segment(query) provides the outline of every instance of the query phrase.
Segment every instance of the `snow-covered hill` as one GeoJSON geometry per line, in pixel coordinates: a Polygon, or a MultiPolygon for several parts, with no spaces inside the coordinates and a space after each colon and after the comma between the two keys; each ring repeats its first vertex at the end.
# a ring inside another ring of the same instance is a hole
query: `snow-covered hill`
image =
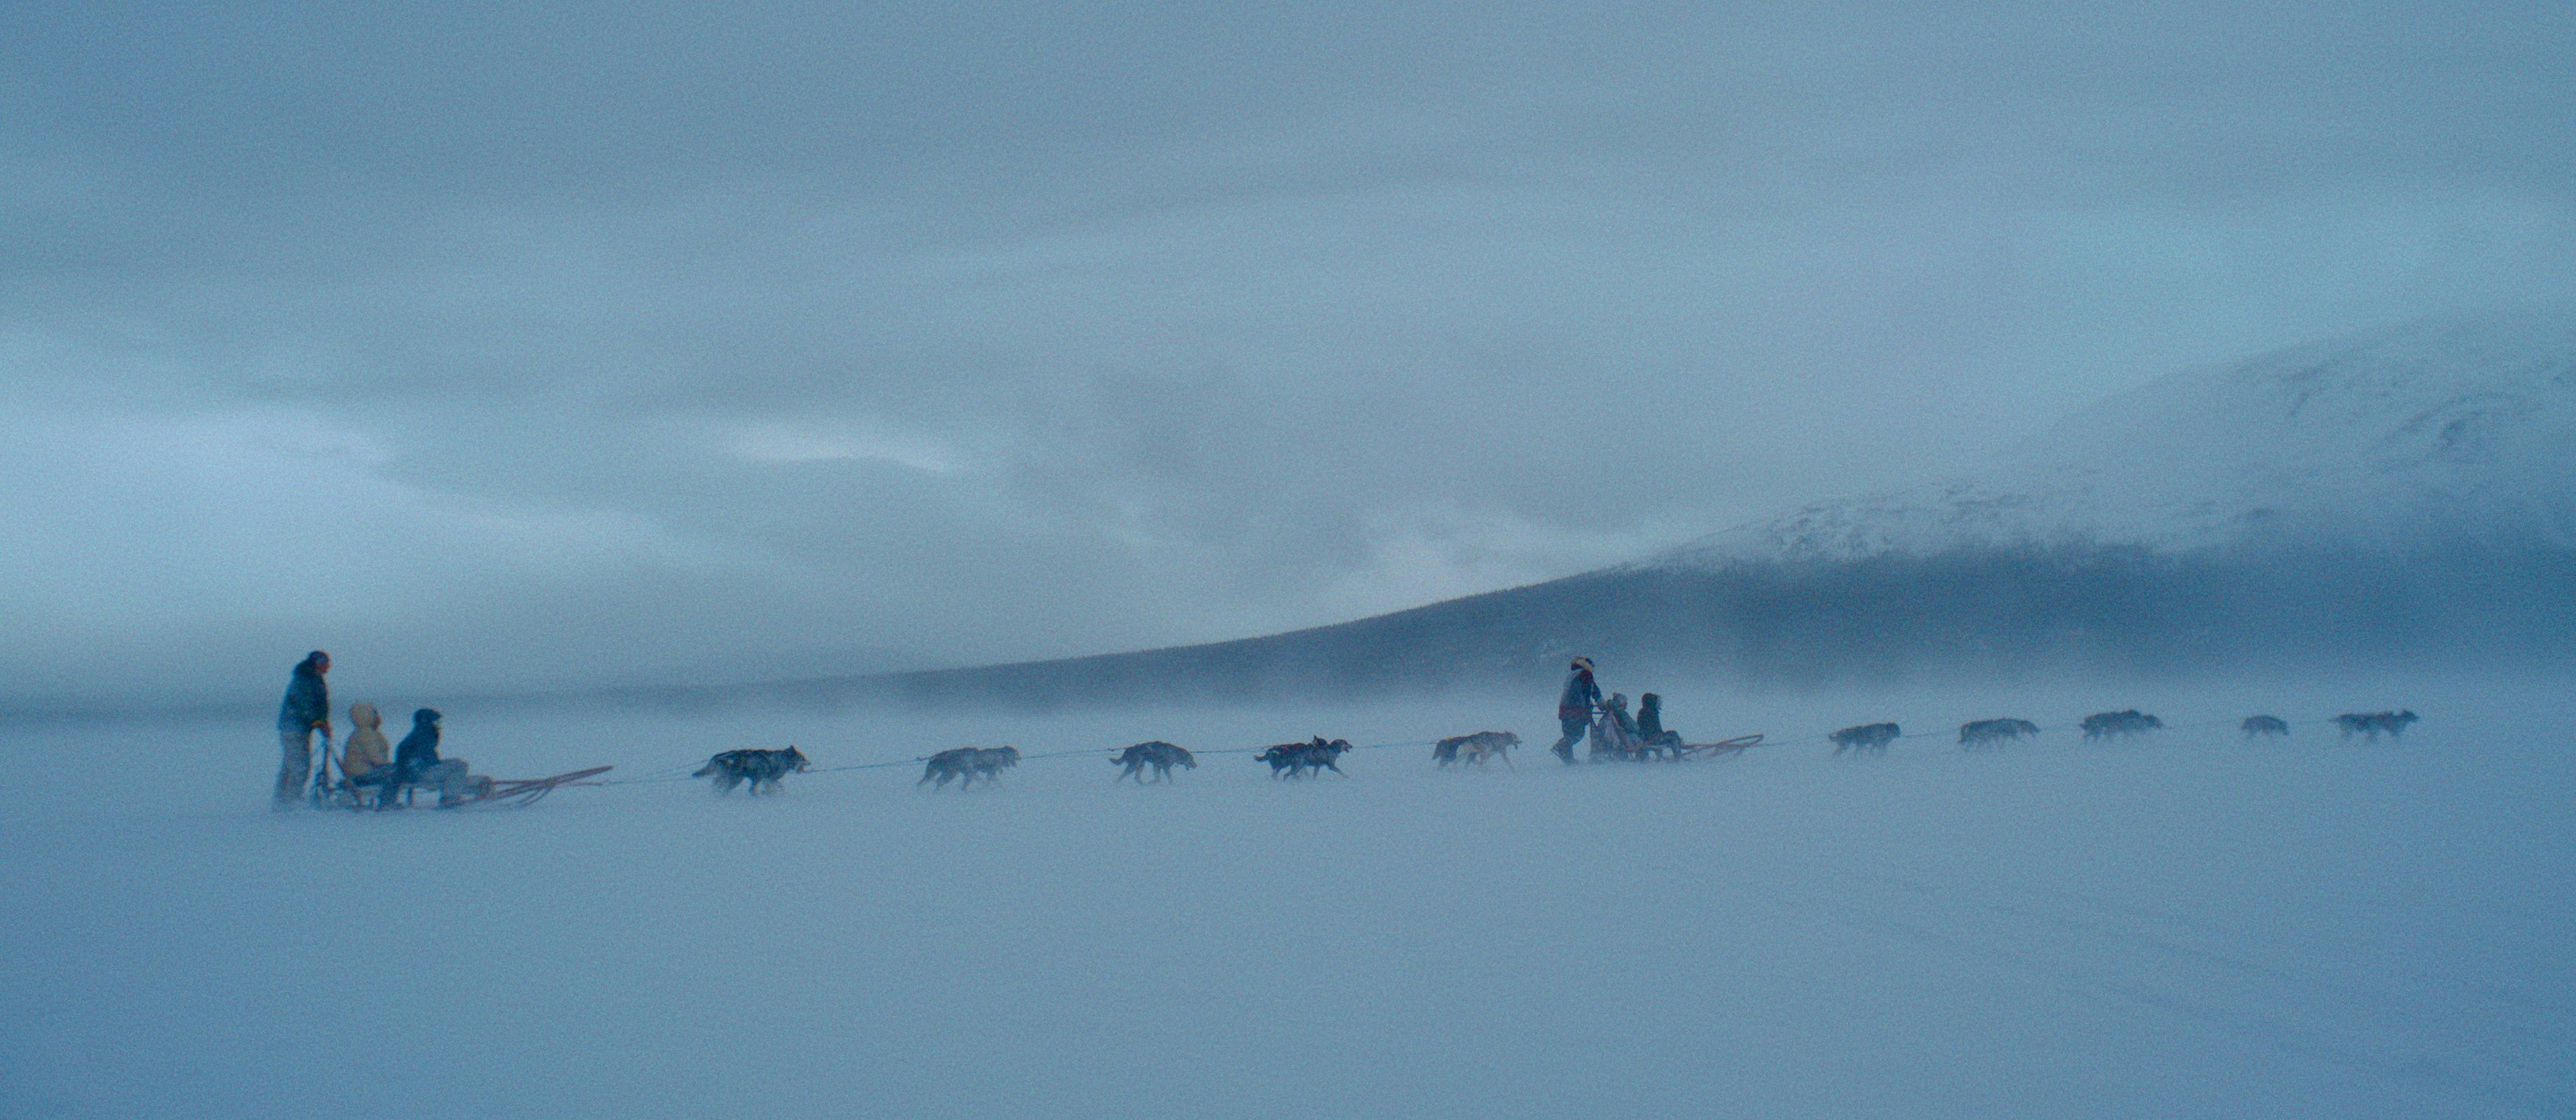
{"type": "Polygon", "coordinates": [[[1813,505],[1770,520],[1738,527],[1646,562],[1648,566],[1692,567],[1781,558],[1851,558],[1890,552],[1922,554],[1977,547],[2076,544],[2140,544],[2171,552],[2265,543],[2383,545],[2464,534],[2565,547],[2576,543],[2576,313],[2526,312],[2434,320],[2279,351],[2225,367],[2176,374],[2080,412],[1973,477],[1916,489],[1813,505]]]}

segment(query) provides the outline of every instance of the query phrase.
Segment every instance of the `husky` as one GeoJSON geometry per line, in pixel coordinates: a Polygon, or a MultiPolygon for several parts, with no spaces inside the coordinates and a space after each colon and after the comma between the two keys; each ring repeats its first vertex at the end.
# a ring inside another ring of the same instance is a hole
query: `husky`
{"type": "Polygon", "coordinates": [[[2248,740],[2263,737],[2287,736],[2290,732],[2288,724],[2279,718],[2268,715],[2247,716],[2240,724],[2240,730],[2248,740]]]}
{"type": "Polygon", "coordinates": [[[1121,765],[1123,769],[1113,782],[1132,777],[1141,785],[1146,783],[1143,774],[1144,767],[1151,766],[1157,780],[1171,782],[1171,770],[1175,765],[1195,770],[1195,761],[1190,751],[1160,740],[1129,746],[1110,760],[1114,764],[1121,765]]]}
{"type": "Polygon", "coordinates": [[[1021,756],[1015,747],[1004,746],[997,748],[960,747],[939,752],[928,758],[924,774],[916,786],[936,780],[935,789],[943,789],[952,778],[961,780],[961,790],[969,788],[977,775],[985,778],[989,784],[997,781],[1000,770],[1015,767],[1021,756]]]}
{"type": "Polygon", "coordinates": [[[713,777],[716,792],[723,795],[746,781],[750,782],[750,794],[755,797],[765,792],[783,792],[780,779],[787,774],[805,772],[809,767],[809,760],[795,746],[781,750],[745,749],[722,752],[712,756],[705,767],[693,773],[692,777],[713,777]]]}
{"type": "Polygon", "coordinates": [[[1435,745],[1433,757],[1438,766],[1445,768],[1453,763],[1472,763],[1482,767],[1488,758],[1500,757],[1510,768],[1509,750],[1521,743],[1516,734],[1502,731],[1487,731],[1442,739],[1435,745]]]}
{"type": "Polygon", "coordinates": [[[2350,713],[2337,716],[2335,722],[2345,740],[2356,734],[2364,734],[2373,742],[2384,732],[2394,738],[2402,737],[2405,727],[2420,718],[2410,710],[2396,712],[2350,713]]]}
{"type": "Polygon", "coordinates": [[[2035,724],[2023,719],[2000,718],[1975,721],[1960,726],[1958,742],[1963,748],[1974,749],[1992,746],[2006,740],[2016,740],[2038,734],[2039,730],[2035,724]]]}
{"type": "Polygon", "coordinates": [[[1346,776],[1334,762],[1339,756],[1354,749],[1346,740],[1327,740],[1317,735],[1311,742],[1284,744],[1269,747],[1255,755],[1255,760],[1268,763],[1272,767],[1273,777],[1303,777],[1329,769],[1346,776]]]}
{"type": "Polygon", "coordinates": [[[2157,717],[2132,709],[2118,712],[2103,712],[2086,717],[2081,723],[2087,741],[2131,736],[2162,729],[2164,725],[2157,717]]]}
{"type": "Polygon", "coordinates": [[[1827,738],[1836,744],[1834,754],[1838,756],[1848,751],[1858,754],[1864,752],[1885,754],[1888,744],[1901,736],[1901,729],[1896,723],[1877,723],[1844,728],[1830,734],[1827,738]]]}

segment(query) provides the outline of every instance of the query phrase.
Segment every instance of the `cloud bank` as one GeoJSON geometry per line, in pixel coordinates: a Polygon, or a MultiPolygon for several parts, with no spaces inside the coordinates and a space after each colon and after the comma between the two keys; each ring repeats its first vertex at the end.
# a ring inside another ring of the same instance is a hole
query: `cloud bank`
{"type": "Polygon", "coordinates": [[[418,690],[706,680],[1054,656],[1263,633],[1564,575],[1648,553],[1786,505],[1943,475],[2072,409],[2168,371],[2392,320],[2576,293],[2576,18],[2557,5],[1752,6],[1414,7],[1303,5],[1290,12],[1012,4],[941,13],[538,3],[498,7],[89,5],[0,16],[0,523],[13,575],[0,595],[0,695],[28,701],[267,692],[304,647],[330,647],[353,674],[418,690]]]}

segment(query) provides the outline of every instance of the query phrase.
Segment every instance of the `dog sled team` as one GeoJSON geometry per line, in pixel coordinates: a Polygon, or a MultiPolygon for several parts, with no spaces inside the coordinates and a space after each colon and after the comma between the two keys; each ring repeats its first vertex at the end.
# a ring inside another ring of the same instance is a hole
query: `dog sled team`
{"type": "MultiPolygon", "coordinates": [[[[473,772],[466,760],[441,755],[442,713],[426,707],[414,711],[412,726],[398,744],[388,743],[377,706],[362,701],[349,707],[350,734],[334,752],[326,652],[316,650],[295,665],[279,714],[281,761],[272,803],[280,811],[309,800],[313,806],[386,809],[413,804],[420,794],[434,794],[441,809],[488,803],[528,804],[562,785],[580,783],[610,769],[606,765],[541,779],[504,780],[473,772]]],[[[1625,694],[1602,694],[1589,657],[1571,660],[1557,709],[1562,735],[1549,749],[1562,764],[1576,765],[1574,746],[1588,741],[1586,763],[1670,761],[1739,752],[1763,741],[1759,734],[1695,745],[1663,725],[1662,698],[1646,692],[1632,715],[1625,694]]],[[[810,759],[793,746],[782,749],[746,749],[718,752],[690,777],[710,778],[719,794],[745,786],[753,797],[781,792],[785,776],[809,771],[810,759]]],[[[1022,758],[1015,746],[950,748],[927,757],[919,784],[944,790],[953,780],[961,790],[996,782],[1022,758]]],[[[1254,752],[1279,780],[1345,773],[1337,761],[1355,748],[1347,740],[1315,737],[1254,752]]],[[[1174,770],[1198,767],[1193,753],[1158,739],[1113,752],[1114,782],[1171,783],[1174,770]]],[[[1436,767],[1484,767],[1497,760],[1509,769],[1520,738],[1509,731],[1484,731],[1437,740],[1431,754],[1436,767]]],[[[2087,741],[2119,740],[2153,733],[2165,727],[2159,717],[2131,709],[2090,714],[2078,724],[2087,741]]],[[[1962,750],[1989,750],[2039,734],[2038,725],[2016,717],[1962,723],[1956,741],[1962,750]]],[[[1826,735],[1837,756],[1882,754],[1905,733],[1892,721],[1849,726],[1826,735]]],[[[2333,721],[2343,737],[2399,738],[2419,717],[2410,710],[2342,714],[2333,721]]],[[[2254,715],[2237,725],[2247,740],[2288,736],[2290,724],[2272,715],[2254,715]]]]}
{"type": "Polygon", "coordinates": [[[466,759],[441,756],[442,714],[431,708],[416,709],[409,733],[389,747],[376,706],[362,701],[349,707],[350,732],[344,745],[334,751],[327,678],[332,662],[326,651],[314,650],[294,667],[278,718],[282,760],[273,793],[272,810],[283,811],[308,802],[315,808],[390,809],[410,804],[419,792],[434,792],[438,808],[452,808],[484,803],[529,804],[560,786],[594,777],[612,768],[604,766],[541,779],[507,780],[473,773],[466,759]]]}
{"type": "Polygon", "coordinates": [[[1568,678],[1559,695],[1558,714],[1562,735],[1549,749],[1565,765],[1574,765],[1573,745],[1587,741],[1586,762],[1680,761],[1691,758],[1739,752],[1762,741],[1759,734],[1702,744],[1687,744],[1678,732],[1663,727],[1662,697],[1654,693],[1642,693],[1637,713],[1631,715],[1625,694],[1614,693],[1603,699],[1590,658],[1578,656],[1570,661],[1568,678]]]}

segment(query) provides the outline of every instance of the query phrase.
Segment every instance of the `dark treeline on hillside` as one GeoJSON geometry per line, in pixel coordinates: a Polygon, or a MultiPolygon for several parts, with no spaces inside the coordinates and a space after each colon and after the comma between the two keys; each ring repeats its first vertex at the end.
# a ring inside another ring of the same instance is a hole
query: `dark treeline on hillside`
{"type": "Polygon", "coordinates": [[[1718,569],[1617,569],[1445,602],[1349,623],[1232,642],[1022,664],[804,682],[761,691],[822,703],[892,699],[1030,707],[1110,703],[1384,696],[1490,686],[1550,688],[1570,653],[1592,654],[1605,668],[1771,687],[1798,687],[1921,676],[1998,677],[2065,671],[2148,673],[2224,668],[2333,667],[2414,662],[2563,661],[2576,650],[2576,553],[2551,547],[2160,553],[2141,548],[2068,546],[1829,561],[1744,562],[1718,569]]]}

